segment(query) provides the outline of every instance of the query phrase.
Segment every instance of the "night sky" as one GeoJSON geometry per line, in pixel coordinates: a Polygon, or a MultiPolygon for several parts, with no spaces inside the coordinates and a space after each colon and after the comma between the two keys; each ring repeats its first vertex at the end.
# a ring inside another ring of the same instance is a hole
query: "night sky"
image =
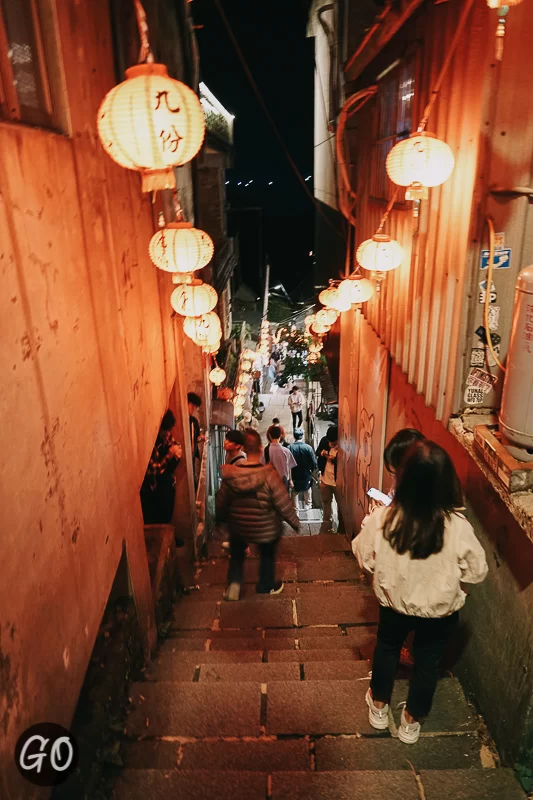
{"type": "MultiPolygon", "coordinates": [[[[195,24],[204,27],[196,31],[200,52],[201,78],[220,101],[235,117],[235,143],[234,168],[227,172],[227,195],[231,208],[259,207],[263,209],[263,250],[268,254],[272,271],[271,285],[281,281],[297,301],[312,295],[311,264],[309,251],[313,250],[314,208],[294,173],[264,112],[252,89],[216,8],[213,0],[194,0],[192,7],[195,24]],[[254,181],[247,189],[243,185],[250,180],[254,181]]],[[[254,78],[287,148],[304,178],[313,173],[313,87],[314,77],[313,40],[306,38],[308,0],[290,0],[282,5],[264,0],[220,0],[254,78]]],[[[236,211],[229,214],[230,234],[238,227],[241,241],[241,271],[243,280],[260,293],[262,280],[257,266],[259,213],[236,211]]],[[[312,192],[312,179],[306,184],[312,192]]]]}

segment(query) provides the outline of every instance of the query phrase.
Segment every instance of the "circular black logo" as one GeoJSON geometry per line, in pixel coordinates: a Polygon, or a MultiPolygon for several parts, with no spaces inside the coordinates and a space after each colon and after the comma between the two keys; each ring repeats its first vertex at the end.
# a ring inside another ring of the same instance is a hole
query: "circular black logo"
{"type": "Polygon", "coordinates": [[[23,778],[35,785],[43,787],[50,787],[58,785],[66,781],[75,770],[78,762],[78,747],[71,733],[63,727],[54,723],[40,723],[29,728],[20,736],[15,749],[15,762],[23,778]]]}

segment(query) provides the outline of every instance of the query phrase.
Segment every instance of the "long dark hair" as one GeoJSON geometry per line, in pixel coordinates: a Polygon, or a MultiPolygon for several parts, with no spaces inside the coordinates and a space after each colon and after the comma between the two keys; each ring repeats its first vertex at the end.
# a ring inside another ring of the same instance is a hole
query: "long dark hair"
{"type": "Polygon", "coordinates": [[[445,524],[455,510],[462,507],[463,501],[460,483],[454,466],[447,452],[438,445],[430,441],[421,441],[413,444],[409,449],[400,467],[395,495],[385,521],[384,536],[399,554],[409,553],[412,559],[424,559],[441,551],[444,544],[445,524]]]}

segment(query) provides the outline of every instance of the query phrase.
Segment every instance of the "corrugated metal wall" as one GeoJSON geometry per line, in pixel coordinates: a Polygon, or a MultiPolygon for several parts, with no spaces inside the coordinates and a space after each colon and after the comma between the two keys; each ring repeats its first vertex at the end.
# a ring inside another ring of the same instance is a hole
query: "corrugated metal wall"
{"type": "MultiPolygon", "coordinates": [[[[470,284],[466,269],[480,137],[484,77],[490,68],[489,48],[491,19],[484,0],[478,0],[472,11],[426,128],[447,142],[454,152],[456,163],[452,176],[443,186],[430,191],[429,200],[421,202],[420,218],[414,220],[410,202],[392,211],[384,230],[404,246],[404,264],[387,276],[378,295],[366,304],[364,314],[409,379],[435,410],[439,419],[446,423],[451,412],[464,307],[470,284]]],[[[437,5],[428,3],[408,22],[407,36],[416,53],[416,72],[414,122],[416,126],[438,75],[456,29],[461,2],[451,0],[437,5]]],[[[371,237],[378,226],[386,204],[368,198],[371,159],[360,155],[371,151],[377,105],[375,101],[360,112],[356,144],[358,207],[357,244],[371,237]]]]}

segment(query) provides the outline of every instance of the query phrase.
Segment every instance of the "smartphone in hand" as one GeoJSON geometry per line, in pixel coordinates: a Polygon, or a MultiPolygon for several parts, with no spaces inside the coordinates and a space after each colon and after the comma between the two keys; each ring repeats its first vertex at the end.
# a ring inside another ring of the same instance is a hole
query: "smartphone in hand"
{"type": "Polygon", "coordinates": [[[375,501],[382,504],[382,505],[387,507],[392,503],[392,498],[380,491],[374,488],[370,488],[367,493],[368,496],[375,501]]]}

